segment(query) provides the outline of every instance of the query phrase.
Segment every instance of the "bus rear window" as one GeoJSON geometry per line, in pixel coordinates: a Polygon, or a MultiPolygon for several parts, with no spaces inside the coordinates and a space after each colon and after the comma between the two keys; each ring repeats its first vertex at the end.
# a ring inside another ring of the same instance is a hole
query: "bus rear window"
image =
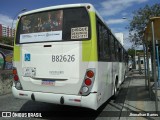
{"type": "Polygon", "coordinates": [[[27,15],[22,16],[20,19],[17,30],[16,39],[16,44],[41,42],[64,41],[85,40],[89,40],[91,36],[91,32],[89,15],[86,9],[87,8],[81,7],[79,8],[71,8],[55,10],[45,11],[27,15]]]}

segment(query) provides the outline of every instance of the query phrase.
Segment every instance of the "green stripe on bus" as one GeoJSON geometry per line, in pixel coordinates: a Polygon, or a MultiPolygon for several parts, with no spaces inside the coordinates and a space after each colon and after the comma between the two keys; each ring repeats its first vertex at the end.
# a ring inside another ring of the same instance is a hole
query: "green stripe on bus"
{"type": "Polygon", "coordinates": [[[14,54],[13,61],[20,61],[20,46],[18,46],[14,45],[14,54]]]}
{"type": "Polygon", "coordinates": [[[95,12],[90,12],[89,15],[90,15],[91,25],[91,40],[89,41],[82,41],[82,61],[89,61],[87,62],[92,61],[96,61],[98,60],[97,53],[97,44],[96,46],[97,42],[96,29],[96,19],[95,12]]]}
{"type": "MultiPolygon", "coordinates": [[[[15,41],[16,41],[16,37],[14,39],[14,52],[13,61],[20,61],[20,46],[16,46],[15,41]]],[[[18,24],[19,20],[16,24],[16,29],[18,26],[18,24]]],[[[16,36],[16,34],[14,35],[16,36]]]]}

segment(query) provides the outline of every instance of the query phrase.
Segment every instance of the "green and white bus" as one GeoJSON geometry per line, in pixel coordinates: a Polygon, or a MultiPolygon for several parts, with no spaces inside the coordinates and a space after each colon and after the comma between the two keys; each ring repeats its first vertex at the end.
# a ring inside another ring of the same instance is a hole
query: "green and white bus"
{"type": "Polygon", "coordinates": [[[87,4],[74,4],[54,6],[39,9],[26,12],[19,15],[17,23],[17,27],[14,45],[14,59],[13,57],[14,67],[13,72],[14,76],[14,80],[12,88],[13,95],[17,98],[59,104],[90,108],[96,110],[106,101],[112,96],[115,95],[120,85],[124,80],[127,69],[126,59],[127,53],[123,47],[110,30],[91,4],[85,3],[87,4]]]}

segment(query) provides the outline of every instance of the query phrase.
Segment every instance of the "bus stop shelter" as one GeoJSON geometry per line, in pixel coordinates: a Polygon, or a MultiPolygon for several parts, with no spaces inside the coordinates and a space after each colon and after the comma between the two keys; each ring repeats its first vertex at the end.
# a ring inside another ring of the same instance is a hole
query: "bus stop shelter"
{"type": "Polygon", "coordinates": [[[157,112],[158,110],[158,105],[157,90],[159,90],[160,84],[160,69],[159,56],[159,52],[158,47],[160,44],[160,17],[151,17],[145,29],[144,36],[144,42],[146,57],[146,74],[145,72],[146,77],[145,77],[148,82],[148,86],[150,94],[151,97],[151,90],[155,90],[155,107],[157,112]],[[151,55],[152,61],[152,77],[154,81],[153,87],[152,85],[151,87],[150,75],[149,64],[149,60],[148,62],[149,55],[151,55]],[[149,52],[150,50],[150,54],[149,52]]]}

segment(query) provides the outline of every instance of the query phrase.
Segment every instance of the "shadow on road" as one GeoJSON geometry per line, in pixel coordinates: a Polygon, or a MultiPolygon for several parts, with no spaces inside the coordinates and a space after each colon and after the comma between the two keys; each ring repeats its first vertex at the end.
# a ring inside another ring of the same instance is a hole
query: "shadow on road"
{"type": "Polygon", "coordinates": [[[100,113],[102,113],[103,110],[109,102],[111,100],[109,100],[102,105],[97,111],[90,109],[78,107],[71,106],[59,105],[48,103],[38,102],[33,101],[29,100],[31,101],[27,101],[21,108],[19,112],[31,112],[31,113],[35,112],[42,113],[42,117],[48,119],[53,119],[53,118],[57,120],[58,119],[72,119],[70,118],[77,119],[82,119],[93,120],[98,117],[100,113]]]}
{"type": "Polygon", "coordinates": [[[93,120],[97,118],[98,117],[114,117],[114,115],[117,117],[123,116],[127,116],[122,114],[129,114],[127,113],[128,109],[130,111],[133,111],[128,108],[125,108],[124,106],[125,100],[132,101],[141,101],[139,100],[147,101],[149,96],[144,86],[130,86],[130,82],[134,79],[132,77],[128,77],[123,83],[118,95],[116,99],[114,100],[109,99],[108,101],[107,101],[96,111],[90,109],[78,107],[69,106],[52,104],[50,103],[37,102],[33,101],[28,101],[21,107],[20,112],[38,112],[42,113],[43,118],[49,119],[47,118],[56,119],[82,119],[93,120]],[[127,111],[126,112],[122,112],[123,107],[124,108],[127,109],[127,111]]]}
{"type": "MultiPolygon", "coordinates": [[[[70,118],[77,119],[82,119],[93,120],[97,118],[98,117],[105,117],[112,116],[117,115],[115,116],[120,116],[121,110],[121,108],[117,108],[117,107],[111,105],[110,103],[114,102],[113,101],[111,102],[112,99],[111,98],[103,104],[97,111],[95,111],[91,109],[84,108],[71,106],[59,105],[48,103],[38,102],[32,101],[28,101],[21,107],[20,112],[38,112],[42,113],[43,116],[44,114],[43,118],[66,119],[72,119],[70,118]],[[114,110],[114,111],[111,110],[110,107],[115,109],[114,110]]],[[[128,77],[123,84],[122,87],[122,88],[119,93],[117,97],[114,101],[115,104],[124,103],[125,99],[126,94],[127,96],[127,91],[130,79],[128,77]]]]}

